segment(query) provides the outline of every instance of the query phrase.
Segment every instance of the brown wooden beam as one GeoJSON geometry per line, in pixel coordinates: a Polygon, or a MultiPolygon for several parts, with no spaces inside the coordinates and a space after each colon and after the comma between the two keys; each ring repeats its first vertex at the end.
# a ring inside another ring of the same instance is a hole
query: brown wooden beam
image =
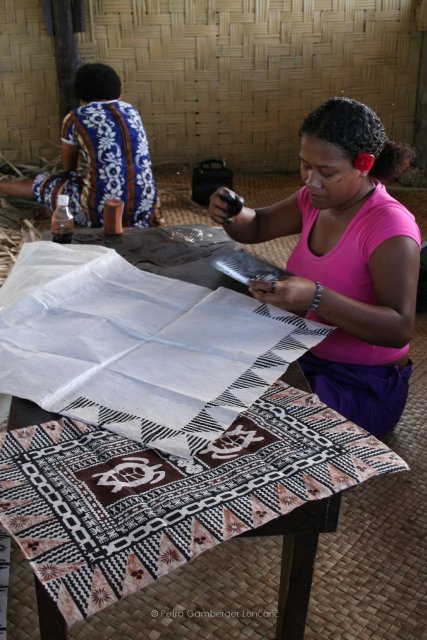
{"type": "Polygon", "coordinates": [[[416,147],[419,153],[418,160],[422,166],[427,167],[427,0],[420,0],[416,15],[417,29],[422,32],[418,84],[414,146],[416,147]]]}
{"type": "Polygon", "coordinates": [[[422,32],[422,40],[420,62],[418,85],[415,137],[414,144],[419,153],[419,159],[422,165],[427,167],[427,31],[422,32]]]}
{"type": "Polygon", "coordinates": [[[79,105],[73,94],[73,83],[76,71],[80,65],[80,54],[74,32],[72,0],[54,0],[51,4],[55,55],[59,94],[60,121],[72,109],[79,105]]]}

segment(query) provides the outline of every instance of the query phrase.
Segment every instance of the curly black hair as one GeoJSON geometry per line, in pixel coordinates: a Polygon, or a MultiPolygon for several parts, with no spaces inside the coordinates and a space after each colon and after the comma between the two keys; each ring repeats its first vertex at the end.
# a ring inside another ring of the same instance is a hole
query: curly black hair
{"type": "Polygon", "coordinates": [[[100,63],[89,63],[81,66],[77,71],[74,82],[73,89],[74,95],[77,99],[85,102],[89,102],[99,100],[114,100],[119,98],[121,94],[121,82],[120,78],[114,69],[107,65],[100,63]]]}
{"type": "Polygon", "coordinates": [[[415,158],[415,151],[407,144],[394,142],[388,139],[383,125],[377,114],[366,105],[348,98],[336,97],[328,100],[319,106],[304,119],[299,132],[300,136],[307,135],[312,136],[325,140],[342,148],[353,163],[359,153],[366,153],[374,155],[375,163],[370,172],[375,178],[393,180],[410,168],[415,158]]]}

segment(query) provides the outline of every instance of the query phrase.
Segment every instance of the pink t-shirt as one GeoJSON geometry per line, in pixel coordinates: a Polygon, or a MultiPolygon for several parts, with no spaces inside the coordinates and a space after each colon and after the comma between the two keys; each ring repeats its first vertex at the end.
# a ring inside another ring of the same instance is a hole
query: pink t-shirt
{"type": "MultiPolygon", "coordinates": [[[[421,245],[420,232],[413,215],[401,204],[389,195],[383,184],[377,183],[376,189],[353,218],[336,246],[323,256],[316,256],[309,250],[308,239],[319,211],[311,206],[307,188],[303,187],[298,193],[298,203],[302,217],[302,232],[297,246],[289,258],[286,267],[287,271],[295,275],[321,282],[324,286],[355,300],[374,305],[378,304],[369,269],[369,259],[374,250],[384,241],[395,236],[408,236],[421,245]]],[[[321,358],[338,362],[371,365],[385,365],[398,359],[409,351],[409,344],[399,349],[372,345],[358,339],[338,328],[310,352],[321,358]]],[[[321,317],[309,311],[306,318],[325,323],[321,317]]]]}

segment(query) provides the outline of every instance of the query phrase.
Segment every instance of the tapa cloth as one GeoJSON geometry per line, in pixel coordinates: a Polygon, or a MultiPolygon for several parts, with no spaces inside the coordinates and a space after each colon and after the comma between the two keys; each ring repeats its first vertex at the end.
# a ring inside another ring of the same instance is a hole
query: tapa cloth
{"type": "Polygon", "coordinates": [[[9,578],[10,556],[10,537],[0,526],[0,640],[6,640],[7,620],[7,602],[9,578]]]}
{"type": "Polygon", "coordinates": [[[287,513],[306,502],[324,498],[375,476],[406,470],[407,464],[385,445],[320,402],[315,396],[281,383],[268,389],[218,440],[207,444],[192,460],[157,453],[117,434],[65,418],[0,435],[0,522],[12,534],[69,625],[114,603],[218,544],[287,513]]]}
{"type": "Polygon", "coordinates": [[[203,287],[144,272],[134,267],[112,250],[89,246],[61,245],[42,241],[24,245],[16,264],[0,293],[0,392],[33,400],[44,409],[106,428],[168,453],[189,457],[217,437],[278,378],[284,373],[288,365],[330,333],[333,328],[309,321],[275,307],[263,305],[248,296],[222,288],[213,292],[203,287]]]}

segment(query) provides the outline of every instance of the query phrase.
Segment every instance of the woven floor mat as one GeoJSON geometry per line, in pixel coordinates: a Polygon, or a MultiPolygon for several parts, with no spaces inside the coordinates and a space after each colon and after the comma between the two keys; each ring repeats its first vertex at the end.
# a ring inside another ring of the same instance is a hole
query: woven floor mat
{"type": "MultiPolygon", "coordinates": [[[[369,481],[345,493],[337,533],[320,535],[305,640],[427,640],[426,608],[427,507],[426,503],[427,473],[424,462],[427,437],[426,423],[427,407],[425,384],[427,377],[427,314],[418,314],[415,336],[412,342],[413,373],[408,404],[398,427],[388,443],[411,467],[410,472],[369,481]]],[[[69,632],[69,640],[172,640],[229,639],[266,640],[274,638],[281,546],[279,538],[255,538],[230,541],[200,556],[184,567],[160,579],[147,588],[75,626],[69,632]]],[[[39,640],[32,574],[18,549],[13,547],[7,637],[11,640],[39,640]]],[[[205,209],[192,202],[189,185],[192,179],[187,175],[163,176],[158,183],[167,224],[209,223],[205,209]]],[[[296,187],[279,177],[273,178],[236,178],[235,189],[256,207],[279,199],[296,187]]],[[[281,265],[295,243],[293,238],[249,248],[266,259],[281,265]]]]}

